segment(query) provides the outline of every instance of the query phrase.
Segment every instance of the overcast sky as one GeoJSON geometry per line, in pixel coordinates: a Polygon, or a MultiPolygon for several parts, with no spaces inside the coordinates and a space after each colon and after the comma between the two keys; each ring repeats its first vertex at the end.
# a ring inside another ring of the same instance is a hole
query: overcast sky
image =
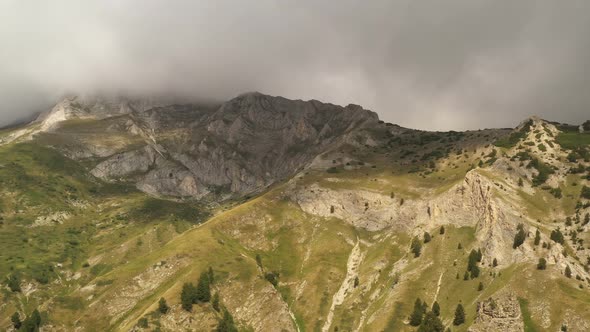
{"type": "Polygon", "coordinates": [[[0,0],[0,126],[45,108],[65,93],[151,95],[172,95],[184,98],[228,99],[249,90],[296,99],[315,99],[340,104],[356,103],[379,113],[382,119],[412,128],[442,130],[513,126],[531,114],[563,122],[579,123],[590,118],[590,0],[521,0],[401,1],[357,0],[262,0],[244,1],[78,0],[66,1],[0,0]]]}

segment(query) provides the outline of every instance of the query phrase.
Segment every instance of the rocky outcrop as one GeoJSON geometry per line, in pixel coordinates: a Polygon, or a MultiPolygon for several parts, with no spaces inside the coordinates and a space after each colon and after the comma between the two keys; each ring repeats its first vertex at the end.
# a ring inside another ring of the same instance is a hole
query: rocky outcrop
{"type": "Polygon", "coordinates": [[[51,112],[40,117],[42,130],[55,132],[61,135],[56,148],[66,151],[68,155],[82,159],[100,158],[101,162],[93,168],[92,174],[106,180],[118,180],[123,179],[135,181],[139,189],[154,195],[202,197],[212,192],[217,193],[222,192],[242,195],[260,190],[278,181],[288,178],[307,165],[319,154],[343,142],[346,136],[355,131],[377,123],[377,115],[356,105],[340,106],[313,101],[290,100],[280,97],[273,97],[257,93],[247,93],[216,107],[196,105],[157,105],[153,103],[118,99],[111,101],[76,98],[65,99],[53,108],[51,112]],[[105,149],[98,151],[90,146],[85,149],[83,142],[99,140],[102,134],[106,141],[110,135],[127,135],[144,143],[143,148],[131,143],[129,149],[104,156],[105,149]],[[97,121],[96,127],[105,127],[104,132],[59,132],[59,124],[68,119],[91,119],[97,121]]]}
{"type": "Polygon", "coordinates": [[[524,331],[524,327],[520,307],[518,300],[513,294],[503,293],[489,298],[483,301],[477,303],[476,316],[475,323],[469,328],[468,332],[501,332],[520,332],[524,331]]]}
{"type": "Polygon", "coordinates": [[[144,147],[144,148],[115,155],[108,159],[98,164],[91,172],[91,174],[99,178],[112,179],[144,173],[148,171],[156,162],[157,154],[155,150],[149,146],[144,147]]]}

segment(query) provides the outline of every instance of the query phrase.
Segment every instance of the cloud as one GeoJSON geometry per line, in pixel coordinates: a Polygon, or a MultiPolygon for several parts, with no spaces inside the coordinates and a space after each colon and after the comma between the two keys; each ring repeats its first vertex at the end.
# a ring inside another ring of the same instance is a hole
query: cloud
{"type": "Polygon", "coordinates": [[[5,0],[0,5],[0,84],[0,124],[5,124],[45,108],[65,93],[91,94],[95,93],[164,96],[172,96],[185,100],[215,99],[223,101],[248,90],[300,99],[315,99],[341,104],[356,103],[378,112],[384,120],[420,129],[457,129],[513,126],[532,113],[557,121],[577,123],[590,118],[590,68],[590,19],[590,2],[579,0],[560,2],[544,0],[502,1],[461,0],[453,1],[364,1],[260,0],[254,1],[228,0],[206,1],[106,0],[33,2],[25,0],[5,0]]]}

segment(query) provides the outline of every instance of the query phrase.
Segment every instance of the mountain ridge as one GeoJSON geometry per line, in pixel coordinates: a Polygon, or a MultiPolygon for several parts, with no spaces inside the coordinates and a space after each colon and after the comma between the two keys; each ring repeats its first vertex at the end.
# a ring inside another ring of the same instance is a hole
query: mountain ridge
{"type": "Polygon", "coordinates": [[[6,276],[0,296],[0,327],[10,329],[10,317],[15,311],[23,317],[38,309],[42,314],[44,331],[88,330],[141,331],[145,328],[165,331],[214,329],[224,316],[208,302],[191,303],[191,311],[181,299],[183,290],[210,272],[214,278],[209,288],[243,331],[310,331],[314,330],[415,331],[418,327],[408,319],[418,298],[428,309],[436,301],[440,308],[440,324],[455,331],[555,331],[566,325],[571,332],[589,329],[590,248],[590,135],[575,128],[532,117],[513,129],[490,129],[461,132],[432,132],[409,129],[380,121],[376,114],[354,105],[344,107],[316,102],[293,101],[250,92],[216,107],[188,105],[167,105],[126,112],[126,106],[98,107],[98,115],[91,118],[84,108],[61,112],[73,116],[41,132],[39,122],[31,124],[25,136],[0,144],[0,275],[6,276]],[[453,325],[457,304],[464,306],[465,323],[453,325]],[[162,297],[170,308],[165,314],[158,309],[162,297]]]}

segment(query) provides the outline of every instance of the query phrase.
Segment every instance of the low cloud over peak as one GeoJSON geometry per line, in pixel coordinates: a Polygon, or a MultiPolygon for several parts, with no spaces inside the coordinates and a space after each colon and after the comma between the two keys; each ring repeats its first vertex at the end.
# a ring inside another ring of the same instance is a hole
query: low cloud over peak
{"type": "Polygon", "coordinates": [[[238,0],[202,1],[69,1],[33,2],[10,0],[0,3],[0,12],[5,14],[0,21],[0,126],[42,110],[66,93],[86,94],[90,93],[165,96],[188,100],[226,100],[248,90],[299,99],[314,99],[340,104],[356,103],[377,112],[382,119],[409,127],[425,129],[457,129],[513,126],[532,113],[556,121],[578,123],[590,117],[590,36],[589,1],[483,1],[463,0],[439,2],[393,1],[277,1],[263,0],[246,3],[238,0]]]}

